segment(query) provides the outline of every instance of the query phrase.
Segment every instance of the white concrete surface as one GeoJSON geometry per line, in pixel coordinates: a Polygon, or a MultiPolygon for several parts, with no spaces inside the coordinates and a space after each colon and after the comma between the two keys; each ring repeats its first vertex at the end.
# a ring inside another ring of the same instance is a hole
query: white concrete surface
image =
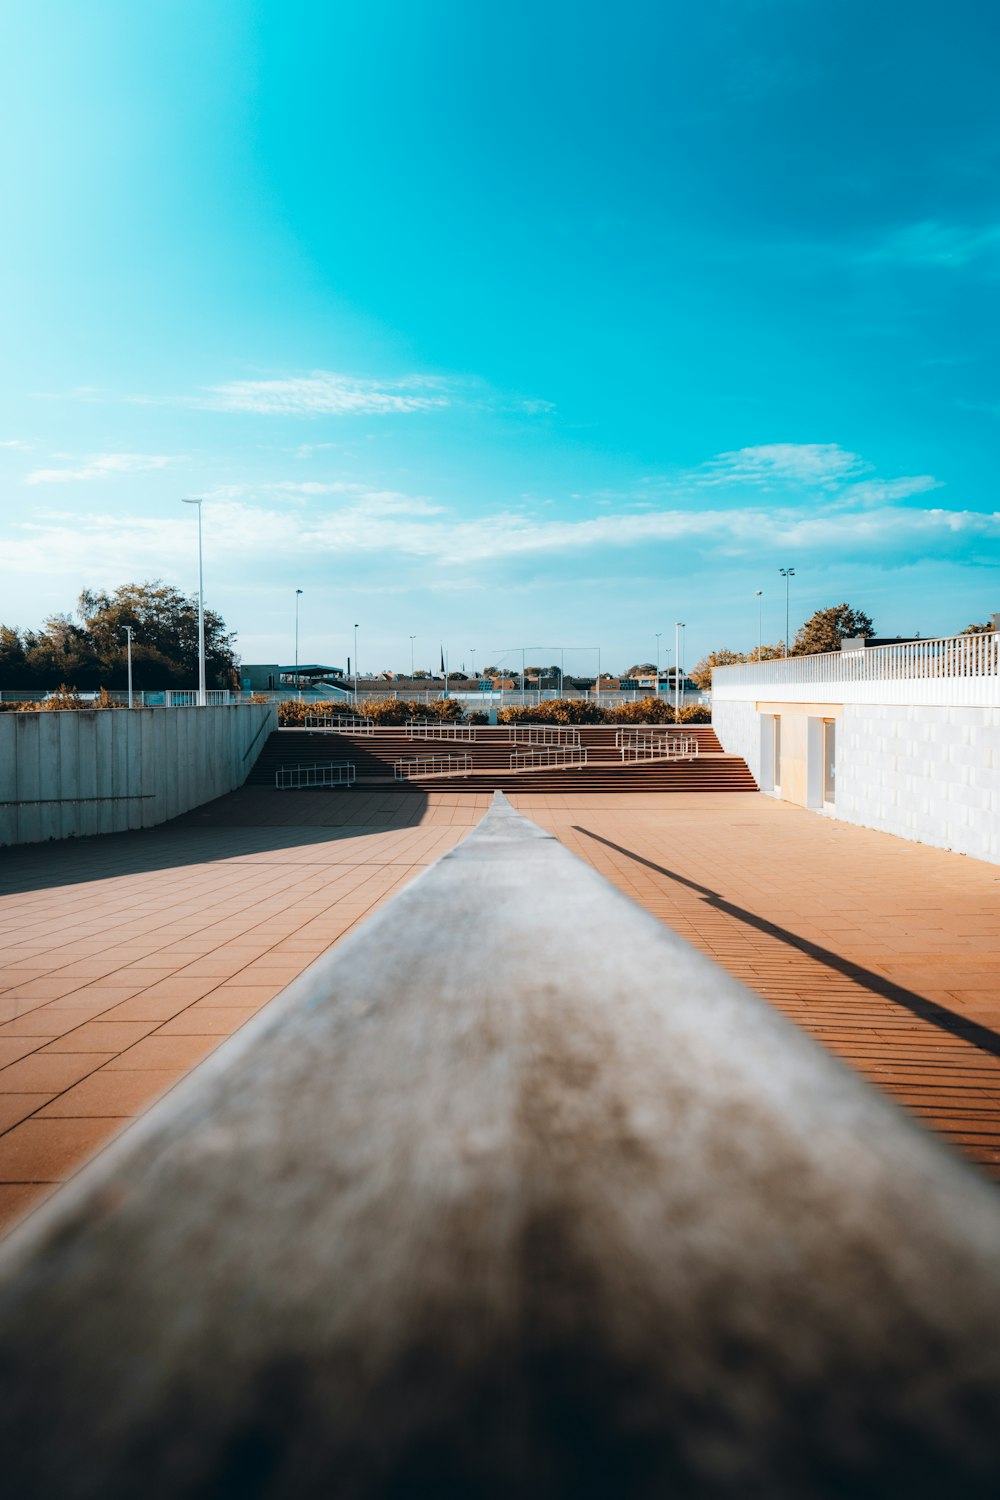
{"type": "Polygon", "coordinates": [[[66,711],[0,714],[0,846],[152,827],[240,786],[271,729],[277,727],[276,709],[268,703],[199,708],[66,711]]]}

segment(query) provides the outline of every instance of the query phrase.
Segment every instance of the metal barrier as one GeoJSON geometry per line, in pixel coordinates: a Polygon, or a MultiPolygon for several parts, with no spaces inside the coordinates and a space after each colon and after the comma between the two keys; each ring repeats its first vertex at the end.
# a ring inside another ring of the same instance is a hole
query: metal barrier
{"type": "Polygon", "coordinates": [[[616,744],[623,762],[678,759],[696,757],[700,752],[699,740],[696,736],[675,731],[667,733],[654,728],[649,730],[633,729],[619,729],[616,734],[616,744]]]}
{"type": "Polygon", "coordinates": [[[472,742],[476,741],[476,726],[445,721],[423,721],[411,719],[407,721],[405,728],[407,737],[429,739],[443,741],[472,742]]]}
{"type": "Polygon", "coordinates": [[[279,767],[275,774],[275,786],[280,789],[298,789],[312,787],[343,786],[353,786],[356,780],[355,767],[352,763],[339,762],[279,767]]]}
{"type": "Polygon", "coordinates": [[[579,768],[587,763],[587,749],[572,745],[562,747],[557,746],[536,748],[513,752],[510,757],[510,772],[542,768],[579,768]]]}
{"type": "Polygon", "coordinates": [[[510,744],[522,743],[532,745],[555,746],[578,746],[582,743],[579,728],[563,726],[543,726],[515,724],[511,726],[510,744]]]}
{"type": "Polygon", "coordinates": [[[401,758],[394,763],[395,780],[407,780],[429,776],[442,777],[452,777],[469,776],[472,766],[471,756],[465,754],[435,754],[401,758]]]}
{"type": "Polygon", "coordinates": [[[20,1500],[170,1500],[230,1496],[329,1500],[329,1496],[657,1496],[992,1500],[1000,1491],[1000,1204],[998,1191],[780,1015],[500,799],[478,828],[334,947],[32,1214],[0,1249],[1,1445],[6,1493],[20,1500]]]}
{"type": "Polygon", "coordinates": [[[370,736],[374,734],[375,720],[362,716],[346,715],[314,714],[305,716],[303,727],[308,730],[316,730],[333,732],[348,733],[355,736],[364,735],[370,736]]]}

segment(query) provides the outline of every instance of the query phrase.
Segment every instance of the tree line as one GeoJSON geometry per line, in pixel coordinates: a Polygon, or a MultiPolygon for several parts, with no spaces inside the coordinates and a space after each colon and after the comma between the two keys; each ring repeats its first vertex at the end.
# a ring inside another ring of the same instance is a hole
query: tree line
{"type": "MultiPolygon", "coordinates": [[[[0,688],[7,690],[50,688],[63,683],[82,690],[127,686],[126,626],[132,627],[133,686],[139,691],[198,685],[198,599],[157,581],[124,584],[112,592],[85,590],[78,598],[75,614],[54,614],[35,632],[0,624],[0,688]]],[[[206,684],[211,688],[238,687],[235,633],[228,632],[221,616],[213,610],[205,609],[206,684]]]]}

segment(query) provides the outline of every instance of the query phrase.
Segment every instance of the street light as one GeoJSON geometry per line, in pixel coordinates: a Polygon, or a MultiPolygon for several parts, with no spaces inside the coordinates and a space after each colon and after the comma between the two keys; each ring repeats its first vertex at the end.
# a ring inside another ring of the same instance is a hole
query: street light
{"type": "Polygon", "coordinates": [[[410,635],[409,638],[411,646],[411,684],[414,677],[414,643],[416,638],[415,635],[410,635]]]}
{"type": "Polygon", "coordinates": [[[675,721],[679,721],[680,705],[680,680],[681,660],[680,631],[685,628],[685,622],[675,622],[675,721]]]}
{"type": "Polygon", "coordinates": [[[355,708],[357,708],[358,698],[358,678],[357,639],[358,625],[356,622],[353,627],[354,631],[354,696],[355,708]]]}
{"type": "Polygon", "coordinates": [[[760,662],[762,654],[762,590],[758,590],[754,592],[758,602],[758,662],[760,662]]]}
{"type": "Polygon", "coordinates": [[[476,648],[470,648],[471,656],[471,676],[474,682],[476,680],[475,667],[475,660],[476,648]]]}
{"type": "Polygon", "coordinates": [[[661,651],[660,644],[662,631],[655,634],[656,642],[656,672],[655,695],[658,700],[659,698],[660,667],[661,655],[661,651]]]}
{"type": "Polygon", "coordinates": [[[133,706],[133,688],[132,665],[132,645],[133,627],[127,625],[123,627],[127,637],[127,672],[128,694],[128,706],[130,710],[133,706]]]}
{"type": "Polygon", "coordinates": [[[296,688],[299,700],[301,702],[301,688],[299,678],[299,599],[303,592],[302,588],[297,588],[295,592],[295,642],[294,659],[296,688]]]}
{"type": "Polygon", "coordinates": [[[778,573],[785,578],[786,586],[786,626],[784,644],[784,657],[787,658],[789,654],[788,646],[789,628],[789,597],[790,579],[795,576],[795,572],[794,568],[780,568],[778,573]]]}
{"type": "Polygon", "coordinates": [[[198,702],[199,706],[205,706],[206,702],[205,626],[204,619],[203,561],[202,540],[202,498],[184,498],[181,502],[198,506],[198,543],[199,565],[199,671],[198,702]]]}

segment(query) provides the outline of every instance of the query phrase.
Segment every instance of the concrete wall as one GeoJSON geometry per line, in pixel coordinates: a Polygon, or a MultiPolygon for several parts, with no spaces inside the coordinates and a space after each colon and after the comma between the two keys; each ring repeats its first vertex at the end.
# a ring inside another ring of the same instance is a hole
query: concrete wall
{"type": "Polygon", "coordinates": [[[276,709],[268,703],[221,707],[165,709],[68,711],[0,715],[0,846],[151,827],[242,785],[271,728],[276,728],[276,709]]]}
{"type": "Polygon", "coordinates": [[[836,817],[1000,864],[1000,708],[846,705],[839,726],[836,817]]]}
{"type": "Polygon", "coordinates": [[[824,810],[839,819],[1000,864],[1000,707],[777,703],[715,698],[712,723],[725,750],[743,755],[763,792],[773,792],[768,746],[773,715],[780,715],[782,724],[782,799],[817,808],[822,804],[822,718],[837,718],[836,801],[824,810]]]}

